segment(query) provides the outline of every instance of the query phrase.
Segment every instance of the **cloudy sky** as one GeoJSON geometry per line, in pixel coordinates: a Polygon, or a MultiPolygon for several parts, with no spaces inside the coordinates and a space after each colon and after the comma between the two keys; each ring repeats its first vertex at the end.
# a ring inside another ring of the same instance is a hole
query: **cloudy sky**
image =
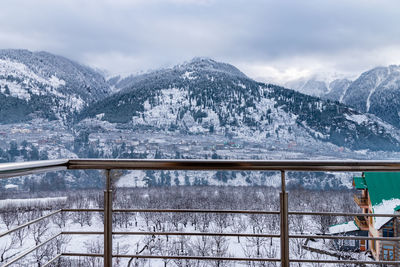
{"type": "Polygon", "coordinates": [[[0,10],[0,48],[23,48],[36,51],[43,50],[68,57],[77,61],[106,71],[110,74],[120,74],[125,75],[162,67],[166,67],[189,60],[196,56],[205,56],[233,64],[238,67],[250,77],[265,81],[281,82],[317,73],[353,76],[378,65],[400,64],[400,1],[396,0],[213,0],[37,0],[2,0],[0,10]]]}

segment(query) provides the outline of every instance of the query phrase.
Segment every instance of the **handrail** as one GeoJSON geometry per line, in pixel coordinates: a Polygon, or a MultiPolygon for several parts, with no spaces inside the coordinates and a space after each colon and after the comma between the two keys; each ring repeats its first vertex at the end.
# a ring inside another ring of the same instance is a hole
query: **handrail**
{"type": "Polygon", "coordinates": [[[270,171],[279,171],[283,170],[290,171],[314,171],[337,172],[383,171],[400,171],[400,161],[386,160],[377,161],[365,160],[358,161],[348,160],[334,160],[328,161],[322,160],[316,161],[294,160],[286,160],[282,161],[272,160],[268,161],[260,160],[174,160],[161,159],[159,160],[145,159],[137,159],[133,160],[129,159],[62,159],[58,160],[52,160],[10,163],[0,163],[0,178],[6,178],[30,174],[41,173],[51,171],[71,169],[119,169],[142,170],[227,170],[270,171]]]}
{"type": "Polygon", "coordinates": [[[351,160],[345,161],[326,161],[322,160],[316,161],[294,160],[283,160],[285,161],[271,160],[267,161],[263,160],[179,160],[160,159],[158,160],[148,159],[83,159],[70,159],[68,162],[68,169],[119,169],[142,170],[229,170],[268,171],[322,171],[329,172],[338,171],[343,172],[378,171],[400,171],[400,161],[369,161],[371,160],[355,161],[351,160]]]}
{"type": "Polygon", "coordinates": [[[7,178],[25,175],[43,173],[51,171],[67,170],[68,159],[62,159],[60,160],[55,160],[35,161],[27,162],[5,163],[0,163],[0,178],[7,178]]]}

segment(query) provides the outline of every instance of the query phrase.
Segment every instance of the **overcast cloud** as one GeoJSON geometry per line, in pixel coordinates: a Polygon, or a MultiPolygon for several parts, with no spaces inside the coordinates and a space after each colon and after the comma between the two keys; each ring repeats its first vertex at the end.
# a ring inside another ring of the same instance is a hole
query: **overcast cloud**
{"type": "Polygon", "coordinates": [[[166,0],[162,1],[148,0],[34,0],[7,0],[1,2],[0,13],[0,48],[23,48],[31,50],[42,50],[68,57],[82,63],[105,70],[112,74],[126,74],[162,67],[166,67],[189,60],[196,56],[206,56],[235,65],[249,76],[259,80],[279,82],[316,73],[335,73],[353,76],[378,65],[400,64],[400,1],[396,0],[278,0],[166,0]]]}

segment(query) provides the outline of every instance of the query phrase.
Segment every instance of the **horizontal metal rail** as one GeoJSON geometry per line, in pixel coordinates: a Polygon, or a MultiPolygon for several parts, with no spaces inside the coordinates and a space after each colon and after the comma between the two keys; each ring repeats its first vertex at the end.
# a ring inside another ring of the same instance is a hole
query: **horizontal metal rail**
{"type": "MultiPolygon", "coordinates": [[[[114,254],[113,257],[126,258],[132,258],[157,259],[165,259],[188,260],[192,260],[227,261],[240,261],[247,262],[245,261],[270,262],[278,262],[281,260],[278,258],[240,258],[218,257],[196,256],[177,256],[139,255],[128,255],[114,254]]],[[[328,263],[333,264],[337,263],[348,264],[380,264],[395,265],[400,264],[400,261],[374,261],[352,260],[325,260],[303,259],[290,259],[290,262],[309,263],[328,263]]],[[[103,254],[83,253],[66,252],[61,254],[61,256],[70,257],[103,257],[103,254]]]]}
{"type": "Polygon", "coordinates": [[[243,210],[216,210],[190,209],[113,209],[113,212],[120,213],[141,212],[158,213],[156,212],[163,213],[210,213],[231,214],[254,214],[275,215],[280,215],[279,211],[271,211],[243,210]]]}
{"type": "Polygon", "coordinates": [[[9,266],[18,261],[30,253],[41,247],[46,244],[53,240],[61,235],[61,233],[58,233],[58,234],[52,237],[51,237],[45,241],[29,249],[28,249],[22,253],[13,258],[2,266],[2,267],[6,267],[9,266]]]}
{"type": "Polygon", "coordinates": [[[283,160],[285,161],[275,160],[266,161],[260,160],[170,160],[159,160],[137,159],[139,160],[123,159],[70,159],[68,162],[68,169],[115,169],[148,170],[238,170],[261,171],[279,171],[283,170],[288,171],[344,171],[349,172],[372,171],[400,171],[400,161],[370,161],[366,160],[362,161],[327,161],[283,160]]]}
{"type": "Polygon", "coordinates": [[[102,231],[62,231],[61,234],[64,235],[102,235],[105,233],[102,231]]]}
{"type": "Polygon", "coordinates": [[[55,160],[37,161],[26,162],[8,163],[4,163],[0,164],[0,178],[7,178],[25,175],[42,173],[47,172],[53,171],[66,170],[68,163],[69,159],[63,159],[59,160],[55,160]]]}
{"type": "Polygon", "coordinates": [[[322,260],[304,259],[290,259],[290,262],[307,263],[328,263],[332,264],[336,263],[347,264],[372,264],[377,265],[381,264],[394,265],[400,264],[400,261],[373,261],[353,260],[322,260]]]}
{"type": "Polygon", "coordinates": [[[36,219],[35,219],[24,224],[18,226],[14,228],[0,234],[0,238],[4,236],[19,230],[30,225],[38,222],[42,220],[52,216],[60,212],[61,212],[61,210],[57,210],[53,212],[36,219]]]}
{"type": "MultiPolygon", "coordinates": [[[[239,237],[250,237],[273,238],[278,238],[281,236],[278,234],[263,234],[229,233],[220,233],[198,232],[156,232],[140,231],[136,232],[130,231],[113,231],[112,234],[115,235],[143,235],[166,236],[216,236],[239,237]]],[[[62,234],[65,235],[101,235],[105,232],[86,231],[63,231],[62,234]]]]}
{"type": "Polygon", "coordinates": [[[196,232],[145,232],[132,232],[116,231],[112,233],[115,235],[147,235],[168,236],[216,236],[237,237],[252,237],[271,238],[280,238],[280,234],[257,234],[235,233],[218,233],[196,232]]]}
{"type": "Polygon", "coordinates": [[[370,161],[366,160],[360,161],[326,161],[322,160],[318,161],[291,160],[281,161],[271,160],[273,161],[253,160],[150,160],[142,159],[138,160],[108,159],[62,159],[56,160],[37,161],[16,163],[4,163],[0,164],[0,178],[5,178],[51,171],[71,169],[119,169],[142,170],[207,170],[268,171],[304,171],[341,172],[380,171],[400,171],[400,161],[370,161]]]}
{"type": "Polygon", "coordinates": [[[307,212],[293,211],[289,211],[288,214],[291,215],[312,215],[331,216],[358,216],[377,217],[400,217],[400,214],[385,214],[365,213],[353,213],[333,212],[307,212]]]}
{"type": "MultiPolygon", "coordinates": [[[[228,257],[220,257],[198,256],[174,256],[152,255],[141,255],[117,254],[113,254],[112,257],[121,258],[138,258],[153,259],[164,259],[187,260],[195,260],[218,261],[237,261],[268,262],[277,262],[281,259],[273,258],[250,258],[228,257]]],[[[74,256],[83,257],[103,257],[103,254],[99,254],[81,253],[66,252],[61,255],[70,257],[74,256]]]]}
{"type": "Polygon", "coordinates": [[[60,210],[63,212],[104,212],[104,209],[96,208],[72,208],[70,209],[64,208],[60,210]]]}
{"type": "Polygon", "coordinates": [[[318,239],[330,239],[349,240],[371,240],[390,241],[400,241],[400,237],[379,237],[359,236],[343,236],[327,235],[289,235],[289,238],[294,238],[299,239],[303,238],[318,239]]]}

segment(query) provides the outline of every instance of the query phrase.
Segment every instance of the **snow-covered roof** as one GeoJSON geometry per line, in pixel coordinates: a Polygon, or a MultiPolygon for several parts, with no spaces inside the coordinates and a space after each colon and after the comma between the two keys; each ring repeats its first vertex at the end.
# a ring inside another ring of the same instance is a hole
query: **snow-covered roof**
{"type": "MultiPolygon", "coordinates": [[[[373,213],[380,214],[393,214],[396,212],[396,208],[400,205],[400,199],[393,199],[389,200],[383,200],[380,204],[376,205],[373,205],[373,213]]],[[[392,217],[374,217],[375,222],[374,224],[374,228],[378,230],[384,225],[392,219],[394,218],[392,217]]]]}
{"type": "Polygon", "coordinates": [[[353,231],[360,230],[360,229],[356,224],[353,219],[353,221],[351,221],[344,223],[330,226],[328,230],[329,233],[332,234],[344,233],[353,231]]]}

